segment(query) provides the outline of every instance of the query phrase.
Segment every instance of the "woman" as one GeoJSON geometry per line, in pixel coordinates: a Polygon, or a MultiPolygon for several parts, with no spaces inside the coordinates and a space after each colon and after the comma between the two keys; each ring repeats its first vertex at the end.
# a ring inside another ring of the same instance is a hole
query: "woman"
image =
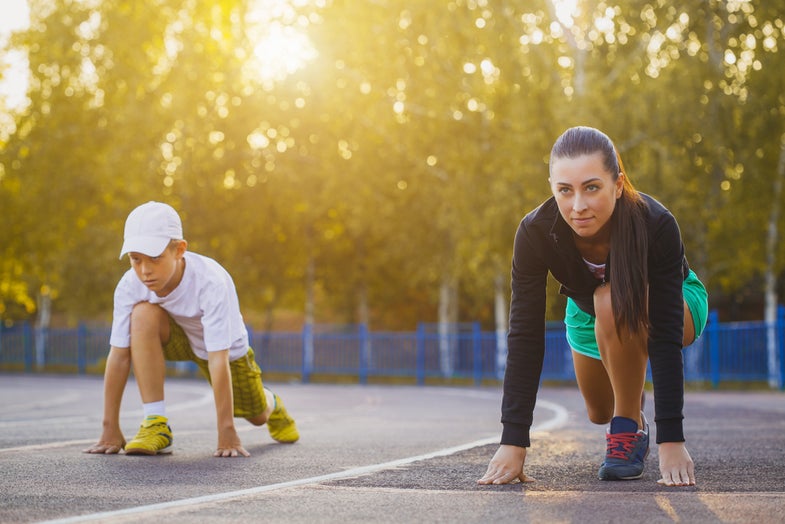
{"type": "Polygon", "coordinates": [[[694,464],[685,446],[683,430],[683,365],[681,348],[691,344],[704,329],[708,311],[706,290],[687,264],[677,221],[658,201],[635,190],[629,180],[614,145],[605,134],[590,127],[568,128],[555,142],[550,157],[550,185],[553,196],[521,221],[516,235],[512,267],[512,291],[508,353],[502,408],[503,431],[500,445],[479,484],[504,484],[515,480],[530,481],[523,469],[544,354],[546,284],[548,271],[561,283],[561,293],[568,297],[565,320],[577,381],[592,423],[611,425],[606,435],[606,456],[599,469],[600,480],[640,479],[649,446],[649,430],[641,407],[648,359],[651,364],[662,485],[695,485],[694,464]]]}

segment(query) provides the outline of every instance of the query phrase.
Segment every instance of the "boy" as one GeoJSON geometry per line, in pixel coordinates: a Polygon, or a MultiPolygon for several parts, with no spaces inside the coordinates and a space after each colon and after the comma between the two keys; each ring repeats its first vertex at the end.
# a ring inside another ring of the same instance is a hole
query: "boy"
{"type": "Polygon", "coordinates": [[[128,253],[132,268],[118,282],[114,297],[114,313],[104,380],[104,409],[103,430],[99,441],[84,452],[112,454],[124,449],[127,455],[153,455],[171,452],[172,434],[165,411],[164,394],[165,360],[190,360],[195,361],[213,388],[218,430],[216,457],[250,456],[243,447],[235,428],[233,417],[242,417],[258,427],[266,422],[272,439],[291,444],[299,439],[298,429],[278,396],[264,388],[240,311],[236,289],[228,272],[212,259],[187,251],[187,242],[183,239],[181,219],[170,205],[152,201],[135,208],[127,217],[120,259],[128,253]],[[122,396],[132,365],[143,403],[145,418],[137,435],[126,444],[118,421],[122,396]]]}

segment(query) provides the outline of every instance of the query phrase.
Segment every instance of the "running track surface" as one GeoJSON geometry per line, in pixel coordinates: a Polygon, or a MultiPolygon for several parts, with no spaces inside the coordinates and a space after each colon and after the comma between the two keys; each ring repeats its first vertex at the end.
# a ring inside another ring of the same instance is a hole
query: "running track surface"
{"type": "MultiPolygon", "coordinates": [[[[696,463],[698,485],[687,489],[658,486],[657,448],[653,445],[642,480],[601,483],[595,475],[604,451],[604,428],[589,423],[576,388],[542,389],[535,414],[535,431],[525,470],[537,483],[480,487],[476,483],[497,447],[501,393],[499,388],[472,388],[267,384],[280,394],[300,428],[301,441],[291,446],[274,443],[264,428],[255,428],[240,420],[237,425],[250,458],[219,459],[211,457],[216,438],[214,409],[209,385],[198,379],[170,379],[167,383],[167,410],[175,437],[173,455],[155,457],[86,455],[80,452],[101,434],[102,378],[46,375],[0,375],[0,522],[245,522],[598,522],[785,522],[785,395],[781,392],[687,392],[685,410],[688,447],[696,463]]],[[[121,423],[127,439],[133,436],[141,420],[141,403],[133,381],[126,391],[121,423]]],[[[646,406],[648,419],[653,420],[653,401],[646,406]]]]}

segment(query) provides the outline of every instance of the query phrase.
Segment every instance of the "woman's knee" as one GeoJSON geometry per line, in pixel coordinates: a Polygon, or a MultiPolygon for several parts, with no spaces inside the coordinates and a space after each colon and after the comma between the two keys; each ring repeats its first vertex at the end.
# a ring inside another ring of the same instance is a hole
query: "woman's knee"
{"type": "Polygon", "coordinates": [[[587,402],[586,404],[587,414],[590,421],[595,424],[606,424],[611,421],[613,414],[613,406],[592,406],[587,402]]]}
{"type": "Polygon", "coordinates": [[[578,386],[583,398],[589,420],[596,424],[603,424],[609,422],[613,414],[614,404],[614,394],[607,371],[601,361],[573,351],[573,362],[578,386]]]}
{"type": "Polygon", "coordinates": [[[610,288],[610,284],[602,284],[596,288],[593,298],[595,313],[595,331],[598,326],[603,333],[611,333],[616,331],[615,326],[610,288]]]}
{"type": "Polygon", "coordinates": [[[685,301],[684,306],[684,315],[683,338],[682,346],[683,348],[688,346],[694,342],[696,338],[696,332],[693,315],[692,314],[687,303],[685,301]]]}

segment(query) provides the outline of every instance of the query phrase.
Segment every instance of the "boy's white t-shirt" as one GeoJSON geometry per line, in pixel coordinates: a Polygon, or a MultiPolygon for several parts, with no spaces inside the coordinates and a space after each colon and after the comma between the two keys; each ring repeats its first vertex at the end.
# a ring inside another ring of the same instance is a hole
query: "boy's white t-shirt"
{"type": "Polygon", "coordinates": [[[124,274],[116,288],[114,296],[114,309],[110,343],[113,347],[124,348],[130,347],[130,318],[133,307],[141,301],[160,305],[186,333],[195,356],[207,360],[208,352],[229,349],[229,359],[234,360],[246,355],[248,348],[248,334],[240,310],[235,286],[229,273],[213,259],[191,252],[186,252],[184,274],[178,286],[166,297],[160,297],[146,287],[131,268],[124,274]]]}

